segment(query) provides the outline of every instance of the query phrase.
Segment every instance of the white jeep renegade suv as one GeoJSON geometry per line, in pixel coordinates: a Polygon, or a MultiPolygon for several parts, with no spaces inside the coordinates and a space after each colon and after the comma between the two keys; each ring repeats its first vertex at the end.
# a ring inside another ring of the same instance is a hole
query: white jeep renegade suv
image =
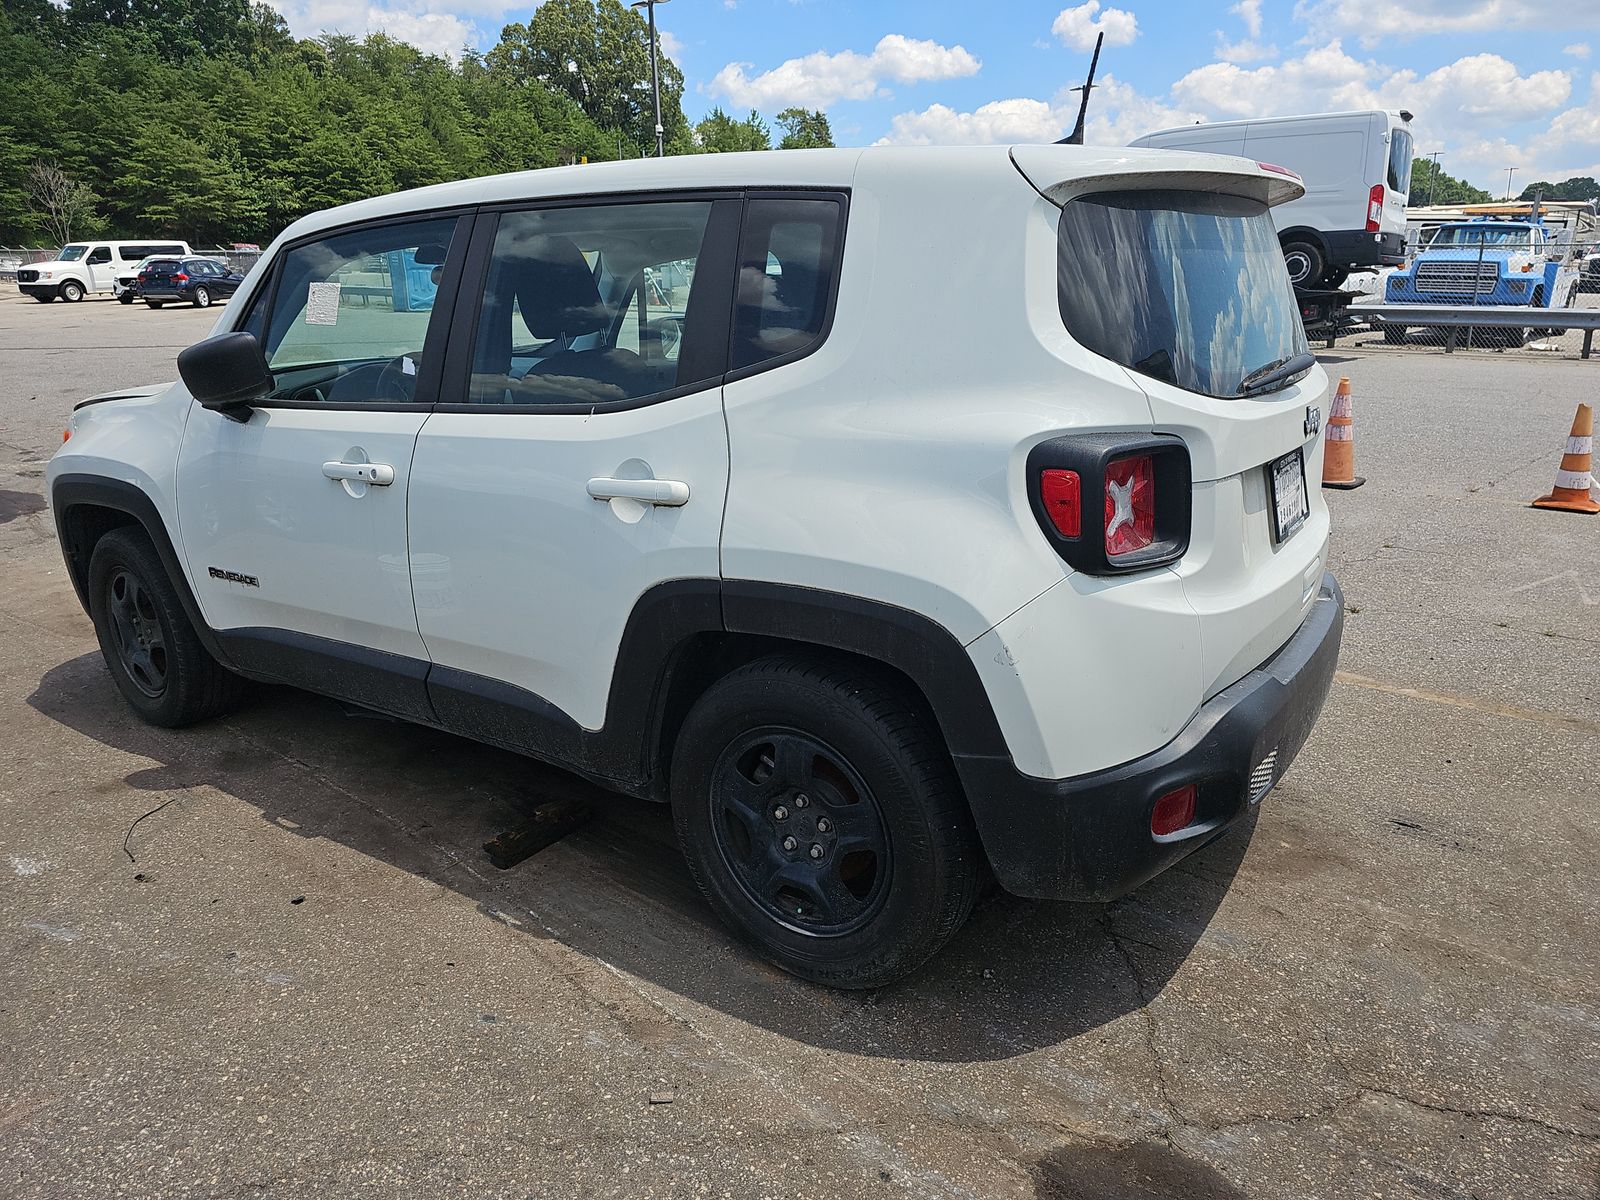
{"type": "Polygon", "coordinates": [[[1022,896],[1104,900],[1126,892],[1218,835],[1272,788],[1308,735],[1332,678],[1342,624],[1341,595],[1325,568],[1329,514],[1318,490],[1323,373],[1308,353],[1267,208],[1302,194],[1293,175],[1240,159],[1189,153],[1026,145],[1009,148],[834,150],[627,161],[470,180],[367,201],[304,218],[276,239],[203,342],[179,356],[182,383],[101,396],[80,405],[48,480],[65,559],[120,691],[145,720],[179,726],[223,711],[241,677],[289,683],[554,762],[617,791],[671,802],[688,864],[714,908],[773,960],[797,974],[847,988],[880,985],[925,961],[967,917],[985,871],[1022,896]]]}

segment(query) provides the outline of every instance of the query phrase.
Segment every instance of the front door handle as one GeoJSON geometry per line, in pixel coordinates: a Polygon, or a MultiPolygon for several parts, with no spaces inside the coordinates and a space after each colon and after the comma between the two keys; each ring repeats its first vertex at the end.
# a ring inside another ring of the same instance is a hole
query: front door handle
{"type": "Polygon", "coordinates": [[[386,464],[366,463],[355,463],[340,461],[329,461],[322,464],[322,471],[326,478],[335,481],[369,484],[379,486],[387,486],[393,484],[395,477],[394,467],[386,464]]]}
{"type": "Polygon", "coordinates": [[[587,488],[588,494],[596,500],[629,499],[653,505],[677,507],[686,504],[690,497],[690,489],[686,483],[676,480],[593,478],[588,481],[587,488]]]}

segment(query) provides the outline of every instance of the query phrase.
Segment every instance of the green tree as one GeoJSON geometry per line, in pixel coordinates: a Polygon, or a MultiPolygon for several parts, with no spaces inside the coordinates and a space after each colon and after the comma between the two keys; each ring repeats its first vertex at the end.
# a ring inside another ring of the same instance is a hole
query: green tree
{"type": "Polygon", "coordinates": [[[779,113],[776,119],[778,126],[785,132],[778,149],[829,148],[834,146],[829,119],[822,110],[811,111],[800,107],[790,107],[779,113]]]}
{"type": "Polygon", "coordinates": [[[1545,200],[1586,201],[1600,199],[1600,184],[1594,177],[1573,177],[1559,183],[1540,181],[1528,184],[1519,196],[1519,200],[1531,200],[1542,193],[1545,200]]]}
{"type": "MultiPolygon", "coordinates": [[[[523,86],[533,81],[570,98],[597,126],[618,131],[635,147],[654,147],[654,113],[651,86],[649,31],[645,19],[618,0],[545,0],[526,25],[517,22],[503,27],[500,41],[485,58],[489,70],[523,86]]],[[[684,75],[664,52],[658,58],[663,128],[667,141],[675,141],[686,126],[681,107],[684,75]]]]}
{"type": "Polygon", "coordinates": [[[754,109],[744,121],[736,121],[717,106],[694,127],[701,151],[715,153],[766,150],[771,149],[770,131],[754,109]]]}
{"type": "Polygon", "coordinates": [[[1487,203],[1493,199],[1490,193],[1449,175],[1439,168],[1431,158],[1414,159],[1409,194],[1409,203],[1416,205],[1440,204],[1457,205],[1465,203],[1487,203]]]}

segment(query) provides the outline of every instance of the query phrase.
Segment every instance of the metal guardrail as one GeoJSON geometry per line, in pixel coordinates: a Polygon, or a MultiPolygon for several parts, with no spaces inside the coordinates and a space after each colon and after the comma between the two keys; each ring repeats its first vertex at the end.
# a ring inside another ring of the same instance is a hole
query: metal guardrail
{"type": "Polygon", "coordinates": [[[1581,358],[1591,358],[1595,331],[1600,329],[1600,309],[1556,309],[1528,306],[1393,304],[1352,304],[1345,310],[1350,316],[1368,319],[1380,326],[1391,325],[1415,328],[1445,328],[1451,331],[1445,347],[1447,353],[1454,351],[1456,330],[1463,328],[1495,328],[1518,327],[1544,329],[1581,330],[1584,334],[1581,358]]]}

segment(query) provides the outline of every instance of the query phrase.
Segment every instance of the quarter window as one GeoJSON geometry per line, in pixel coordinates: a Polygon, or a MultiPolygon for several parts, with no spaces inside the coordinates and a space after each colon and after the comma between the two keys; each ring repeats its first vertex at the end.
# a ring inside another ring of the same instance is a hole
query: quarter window
{"type": "Polygon", "coordinates": [[[832,199],[757,198],[749,201],[741,248],[730,367],[735,370],[804,354],[819,342],[824,332],[835,277],[842,204],[832,199]]]}
{"type": "Polygon", "coordinates": [[[500,218],[485,283],[474,347],[469,398],[472,403],[551,406],[602,405],[633,401],[713,378],[721,373],[720,356],[683,354],[684,347],[711,334],[717,314],[703,302],[695,277],[715,202],[707,200],[567,207],[508,213],[500,218]]]}
{"type": "MultiPolygon", "coordinates": [[[[402,404],[416,402],[415,388],[438,285],[453,242],[458,220],[452,217],[389,225],[341,233],[288,250],[282,257],[262,345],[275,381],[274,398],[335,404],[402,404]]],[[[243,328],[258,333],[262,322],[253,312],[243,328]]]]}

